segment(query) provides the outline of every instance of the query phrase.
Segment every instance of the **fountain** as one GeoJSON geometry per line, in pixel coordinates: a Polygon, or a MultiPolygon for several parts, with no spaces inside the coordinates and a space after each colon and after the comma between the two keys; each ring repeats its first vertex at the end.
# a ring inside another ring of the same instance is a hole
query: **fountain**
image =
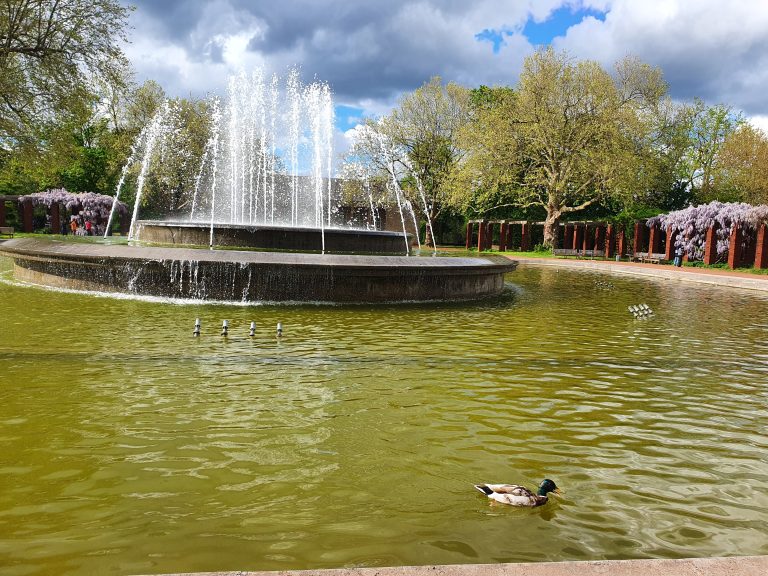
{"type": "MultiPolygon", "coordinates": [[[[20,239],[4,243],[0,250],[15,260],[15,277],[28,282],[85,290],[126,292],[167,297],[246,301],[385,302],[400,301],[465,300],[500,294],[504,286],[503,275],[516,265],[505,258],[423,258],[410,255],[413,238],[406,230],[406,220],[417,222],[414,210],[404,197],[394,173],[389,184],[402,222],[402,232],[376,229],[376,208],[371,199],[374,227],[351,228],[342,221],[338,191],[334,190],[332,172],[333,105],[329,87],[323,83],[301,84],[298,71],[292,69],[284,83],[276,76],[267,79],[262,71],[231,77],[224,106],[216,96],[210,102],[209,135],[196,166],[194,185],[175,201],[189,210],[185,217],[164,221],[139,219],[148,176],[156,163],[172,162],[172,155],[192,155],[178,142],[180,130],[179,110],[169,101],[163,105],[132,148],[129,163],[137,162],[139,166],[128,245],[55,244],[41,239],[20,239]],[[215,250],[216,246],[262,250],[215,250]]],[[[129,166],[125,166],[115,195],[119,199],[129,166]]]]}

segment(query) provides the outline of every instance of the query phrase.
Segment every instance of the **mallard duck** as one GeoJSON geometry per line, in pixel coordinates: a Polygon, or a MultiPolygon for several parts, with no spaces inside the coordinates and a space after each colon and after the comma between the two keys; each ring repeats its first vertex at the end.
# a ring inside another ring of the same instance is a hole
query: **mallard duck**
{"type": "Polygon", "coordinates": [[[539,486],[537,494],[522,486],[506,484],[481,484],[475,485],[475,488],[490,498],[500,503],[516,506],[534,507],[545,504],[548,500],[548,493],[553,492],[560,495],[560,491],[553,480],[548,479],[544,479],[539,486]]]}

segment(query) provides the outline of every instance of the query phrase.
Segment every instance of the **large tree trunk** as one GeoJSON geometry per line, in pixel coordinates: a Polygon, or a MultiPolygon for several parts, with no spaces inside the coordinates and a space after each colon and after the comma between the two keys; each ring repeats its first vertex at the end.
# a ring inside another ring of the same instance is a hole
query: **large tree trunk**
{"type": "Polygon", "coordinates": [[[553,248],[559,248],[558,244],[558,230],[561,213],[559,210],[550,205],[551,206],[547,206],[547,212],[544,224],[544,245],[553,248]]]}
{"type": "Polygon", "coordinates": [[[434,242],[429,224],[428,223],[425,227],[425,236],[424,245],[426,246],[435,247],[434,242]]]}

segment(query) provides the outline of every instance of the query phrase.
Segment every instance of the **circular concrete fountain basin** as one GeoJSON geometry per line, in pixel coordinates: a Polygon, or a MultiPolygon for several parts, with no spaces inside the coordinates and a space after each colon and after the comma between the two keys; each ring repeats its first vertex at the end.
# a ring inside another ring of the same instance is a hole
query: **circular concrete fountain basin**
{"type": "Polygon", "coordinates": [[[14,259],[14,275],[18,280],[35,284],[79,290],[128,293],[163,297],[252,302],[324,302],[357,303],[446,301],[479,299],[500,294],[504,287],[504,275],[515,269],[517,263],[500,256],[471,258],[289,253],[154,247],[63,242],[36,238],[23,238],[0,242],[0,254],[14,259]]]}

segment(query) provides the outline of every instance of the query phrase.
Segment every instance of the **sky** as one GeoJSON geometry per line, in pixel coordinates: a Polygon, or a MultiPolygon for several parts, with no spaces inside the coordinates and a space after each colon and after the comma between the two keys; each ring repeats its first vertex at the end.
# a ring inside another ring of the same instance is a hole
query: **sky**
{"type": "Polygon", "coordinates": [[[434,76],[470,87],[516,84],[524,59],[540,46],[549,44],[579,59],[595,59],[608,69],[629,54],[661,69],[673,99],[688,102],[697,96],[709,104],[726,104],[743,113],[752,123],[768,131],[768,0],[464,0],[137,0],[119,0],[136,8],[131,17],[131,43],[124,47],[140,81],[155,79],[170,96],[203,96],[213,93],[224,94],[228,75],[257,68],[284,75],[290,67],[299,67],[304,82],[318,80],[329,83],[334,95],[338,147],[362,117],[388,114],[401,95],[413,91],[434,76]]]}

